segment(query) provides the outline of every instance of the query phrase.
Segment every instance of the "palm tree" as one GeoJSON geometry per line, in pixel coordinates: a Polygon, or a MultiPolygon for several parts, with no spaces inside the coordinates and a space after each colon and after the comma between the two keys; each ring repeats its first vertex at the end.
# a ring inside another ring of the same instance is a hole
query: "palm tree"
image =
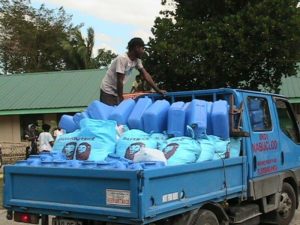
{"type": "Polygon", "coordinates": [[[87,29],[87,37],[88,38],[84,39],[80,30],[79,31],[80,26],[71,31],[69,40],[63,42],[62,45],[63,48],[66,52],[65,62],[66,64],[66,69],[84,69],[99,68],[107,66],[116,55],[112,51],[103,49],[98,49],[98,53],[96,57],[93,57],[93,52],[95,36],[94,31],[91,27],[87,29]]]}
{"type": "Polygon", "coordinates": [[[77,26],[76,28],[71,31],[70,35],[68,40],[63,41],[62,46],[66,53],[65,60],[66,65],[66,69],[87,69],[92,68],[92,53],[94,45],[94,31],[92,28],[88,28],[88,35],[86,39],[84,39],[81,32],[77,26]]]}

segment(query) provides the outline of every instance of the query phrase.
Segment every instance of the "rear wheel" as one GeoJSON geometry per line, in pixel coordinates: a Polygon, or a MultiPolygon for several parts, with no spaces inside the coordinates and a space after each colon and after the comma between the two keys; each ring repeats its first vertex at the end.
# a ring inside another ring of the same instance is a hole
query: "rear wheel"
{"type": "Polygon", "coordinates": [[[155,222],[155,225],[219,225],[218,219],[217,218],[215,214],[211,211],[203,209],[197,210],[198,209],[191,211],[168,219],[157,222],[155,222]]]}
{"type": "Polygon", "coordinates": [[[217,219],[216,215],[212,212],[208,210],[200,209],[198,213],[197,219],[193,225],[219,225],[218,219],[217,219]]]}

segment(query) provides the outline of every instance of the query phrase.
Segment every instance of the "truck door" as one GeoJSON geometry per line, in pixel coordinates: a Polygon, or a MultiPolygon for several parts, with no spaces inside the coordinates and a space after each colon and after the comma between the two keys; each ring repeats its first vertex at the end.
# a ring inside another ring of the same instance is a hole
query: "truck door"
{"type": "Polygon", "coordinates": [[[282,164],[282,169],[288,169],[294,167],[300,167],[300,139],[299,130],[296,119],[291,106],[286,99],[280,98],[274,98],[274,103],[276,110],[277,114],[277,118],[279,126],[279,132],[280,148],[282,164]]]}
{"type": "Polygon", "coordinates": [[[247,116],[249,125],[250,133],[250,138],[247,145],[248,146],[249,166],[249,174],[250,178],[257,177],[274,173],[281,169],[281,161],[280,157],[279,144],[278,127],[276,123],[276,119],[274,110],[272,110],[273,106],[273,101],[271,96],[265,95],[261,95],[253,93],[247,93],[244,99],[246,103],[247,112],[248,116],[247,116]]]}

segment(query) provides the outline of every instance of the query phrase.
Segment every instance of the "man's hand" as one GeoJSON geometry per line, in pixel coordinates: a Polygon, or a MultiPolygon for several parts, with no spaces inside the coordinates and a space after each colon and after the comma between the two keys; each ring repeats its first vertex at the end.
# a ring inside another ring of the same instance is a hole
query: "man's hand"
{"type": "Polygon", "coordinates": [[[156,92],[160,94],[162,94],[160,95],[166,96],[167,91],[165,90],[160,90],[156,92]]]}

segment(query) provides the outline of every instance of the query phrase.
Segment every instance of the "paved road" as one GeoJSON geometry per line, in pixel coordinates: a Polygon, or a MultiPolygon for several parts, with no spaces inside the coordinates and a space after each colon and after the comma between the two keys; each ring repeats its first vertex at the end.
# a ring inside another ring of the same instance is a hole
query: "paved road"
{"type": "MultiPolygon", "coordinates": [[[[4,210],[0,210],[0,224],[3,225],[24,225],[24,223],[18,223],[11,221],[6,220],[6,211],[4,210]]],[[[300,225],[300,207],[296,212],[295,218],[293,220],[290,224],[291,225],[300,225]]]]}

